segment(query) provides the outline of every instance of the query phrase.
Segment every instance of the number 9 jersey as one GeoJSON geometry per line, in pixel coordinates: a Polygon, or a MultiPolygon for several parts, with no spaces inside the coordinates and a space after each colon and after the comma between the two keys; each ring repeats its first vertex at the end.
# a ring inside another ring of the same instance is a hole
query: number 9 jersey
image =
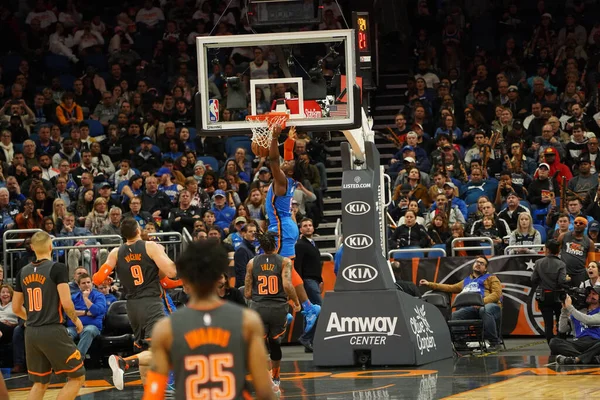
{"type": "Polygon", "coordinates": [[[160,285],[159,272],[155,262],[150,258],[146,251],[146,241],[142,240],[138,240],[132,244],[122,244],[118,251],[116,267],[116,272],[122,286],[125,290],[127,299],[136,299],[149,297],[158,298],[162,295],[162,289],[160,285]]]}

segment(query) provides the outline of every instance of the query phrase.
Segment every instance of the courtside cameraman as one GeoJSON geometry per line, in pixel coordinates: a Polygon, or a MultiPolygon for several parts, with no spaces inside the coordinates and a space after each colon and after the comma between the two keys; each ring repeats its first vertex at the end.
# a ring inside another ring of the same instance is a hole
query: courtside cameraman
{"type": "Polygon", "coordinates": [[[571,298],[568,294],[564,300],[559,322],[559,333],[567,333],[572,329],[575,339],[571,341],[554,337],[549,344],[551,350],[551,354],[556,355],[556,362],[559,364],[583,364],[600,363],[600,285],[595,286],[586,288],[587,292],[586,303],[588,308],[583,308],[578,311],[573,307],[571,298]]]}

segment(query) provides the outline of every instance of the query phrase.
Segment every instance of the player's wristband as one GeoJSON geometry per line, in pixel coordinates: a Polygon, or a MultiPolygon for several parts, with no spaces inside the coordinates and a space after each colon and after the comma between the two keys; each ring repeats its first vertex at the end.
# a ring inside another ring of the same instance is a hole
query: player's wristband
{"type": "Polygon", "coordinates": [[[144,389],[144,395],[142,400],[163,400],[165,395],[165,390],[167,386],[168,380],[168,376],[160,374],[154,371],[148,371],[146,378],[146,383],[144,389]]]}
{"type": "Polygon", "coordinates": [[[93,281],[94,285],[98,286],[104,282],[109,276],[112,272],[114,267],[113,267],[108,264],[103,264],[101,268],[93,275],[93,281]]]}
{"type": "Polygon", "coordinates": [[[165,277],[160,280],[160,282],[161,286],[166,289],[171,289],[176,288],[182,286],[182,282],[180,279],[174,280],[169,279],[171,278],[165,277]]]}

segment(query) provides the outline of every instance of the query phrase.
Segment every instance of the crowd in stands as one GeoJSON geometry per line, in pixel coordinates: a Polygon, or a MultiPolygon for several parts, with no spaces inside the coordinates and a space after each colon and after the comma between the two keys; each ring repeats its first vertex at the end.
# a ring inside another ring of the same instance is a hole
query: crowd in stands
{"type": "MultiPolygon", "coordinates": [[[[390,248],[447,246],[449,252],[453,237],[482,236],[491,238],[497,254],[510,245],[541,245],[548,238],[575,231],[577,217],[585,221],[585,237],[596,243],[600,224],[600,194],[598,185],[600,120],[598,93],[600,50],[600,32],[596,17],[598,2],[585,0],[521,2],[462,1],[435,2],[419,0],[411,10],[413,72],[407,83],[406,102],[395,118],[395,124],[384,135],[398,147],[389,165],[389,173],[395,176],[393,199],[388,211],[397,226],[390,238],[390,248]]],[[[539,252],[539,248],[513,248],[512,253],[539,252]]]]}
{"type": "MultiPolygon", "coordinates": [[[[135,217],[143,230],[145,239],[160,240],[156,232],[189,232],[195,241],[214,236],[229,246],[232,256],[241,245],[256,253],[256,239],[246,240],[245,230],[266,230],[265,196],[272,179],[267,158],[253,155],[249,137],[201,136],[196,134],[194,99],[197,86],[196,36],[251,34],[245,1],[190,0],[119,2],[110,0],[100,3],[69,0],[0,3],[1,29],[0,57],[0,235],[14,229],[42,229],[56,238],[53,245],[72,247],[58,252],[59,260],[68,263],[73,299],[87,329],[78,335],[70,328],[71,335],[79,340],[80,353],[86,354],[94,337],[102,332],[102,319],[110,304],[119,297],[118,286],[91,287],[90,277],[106,259],[109,250],[87,247],[96,244],[117,244],[121,219],[135,217]],[[96,235],[114,235],[96,240],[96,235]]],[[[229,110],[223,107],[227,104],[227,77],[240,77],[248,89],[248,77],[283,76],[274,55],[257,47],[219,52],[220,65],[209,65],[210,96],[221,100],[220,120],[243,119],[249,110],[229,110]]],[[[298,221],[311,216],[316,224],[323,220],[323,199],[326,191],[325,146],[304,132],[296,140],[297,176],[302,178],[293,200],[293,217],[298,221]]],[[[23,324],[14,319],[10,308],[11,286],[0,287],[0,351],[4,356],[5,344],[13,343],[14,364],[18,372],[24,368],[23,324]]],[[[302,29],[339,29],[342,18],[338,2],[324,0],[322,23],[302,29]]],[[[0,284],[33,259],[33,253],[27,249],[27,233],[15,234],[25,240],[23,256],[13,257],[12,268],[0,269],[0,284]]],[[[258,90],[258,112],[267,112],[273,100],[284,96],[287,88],[275,85],[258,90]]],[[[324,73],[331,72],[323,62],[324,73]]]]}

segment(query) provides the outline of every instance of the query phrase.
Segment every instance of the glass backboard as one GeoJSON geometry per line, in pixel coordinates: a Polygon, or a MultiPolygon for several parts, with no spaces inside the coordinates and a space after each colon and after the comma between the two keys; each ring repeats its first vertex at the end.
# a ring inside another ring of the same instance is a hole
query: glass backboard
{"type": "Polygon", "coordinates": [[[304,131],[323,131],[352,129],[361,125],[359,89],[356,85],[356,57],[354,30],[317,31],[200,37],[196,38],[199,80],[199,88],[196,97],[197,128],[200,133],[216,135],[247,133],[254,122],[247,122],[245,117],[273,111],[290,113],[288,126],[295,126],[304,131]]]}

